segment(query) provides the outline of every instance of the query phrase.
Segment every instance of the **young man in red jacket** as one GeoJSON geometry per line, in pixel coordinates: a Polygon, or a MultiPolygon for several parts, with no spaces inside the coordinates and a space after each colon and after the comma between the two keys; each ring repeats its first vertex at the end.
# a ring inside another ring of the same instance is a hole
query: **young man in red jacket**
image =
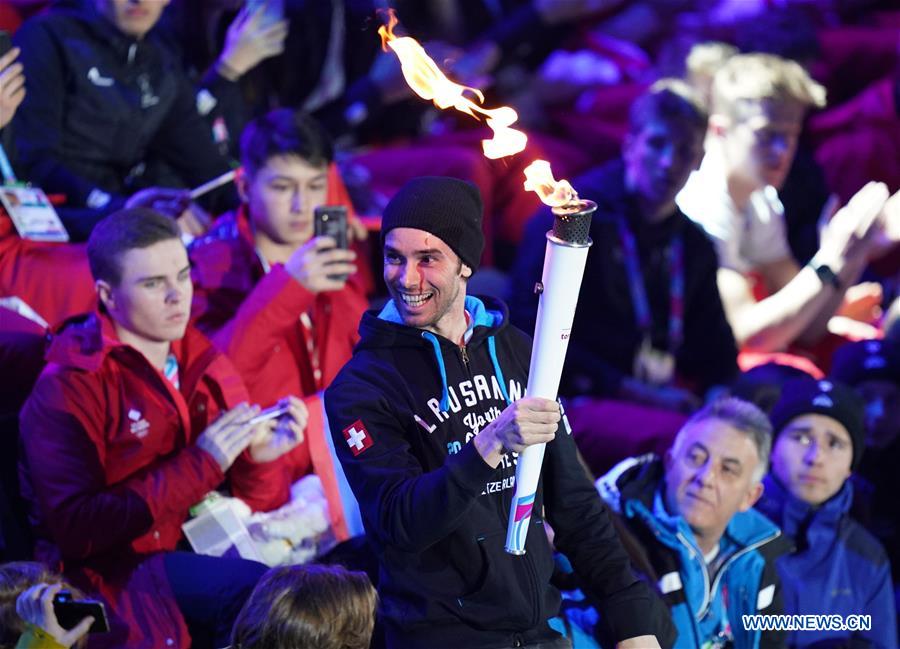
{"type": "Polygon", "coordinates": [[[290,393],[304,397],[311,415],[304,441],[281,464],[283,471],[245,499],[254,510],[272,510],[289,501],[291,483],[314,471],[322,480],[337,538],[341,541],[349,536],[343,520],[340,490],[316,394],[327,386],[350,356],[358,338],[357,326],[368,304],[356,266],[356,252],[334,248],[333,239],[314,236],[313,212],[316,206],[328,203],[346,203],[346,196],[340,196],[340,180],[330,168],[334,150],[326,132],[310,117],[283,108],[250,122],[241,139],[243,175],[238,185],[243,204],[238,211],[221,217],[208,235],[191,247],[195,289],[194,312],[198,327],[215,335],[215,341],[234,363],[248,387],[252,400],[266,407],[290,393]]]}
{"type": "Polygon", "coordinates": [[[83,591],[100,594],[110,605],[113,633],[106,638],[113,647],[155,647],[224,646],[233,620],[265,566],[241,559],[215,558],[176,551],[189,508],[229,477],[243,474],[262,483],[278,458],[300,440],[306,415],[302,401],[291,400],[289,420],[276,431],[274,423],[253,424],[259,406],[249,406],[247,393],[233,365],[189,324],[192,290],[189,261],[175,221],[146,209],[118,211],[97,225],[88,244],[88,255],[100,302],[100,310],[73,321],[56,336],[47,354],[48,363],[20,415],[23,452],[20,470],[41,560],[59,569],[83,591]]]}

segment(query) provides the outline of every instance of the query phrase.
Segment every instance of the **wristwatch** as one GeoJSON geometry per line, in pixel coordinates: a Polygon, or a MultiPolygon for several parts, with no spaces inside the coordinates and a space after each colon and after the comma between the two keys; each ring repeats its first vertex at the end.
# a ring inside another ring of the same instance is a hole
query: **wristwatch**
{"type": "Polygon", "coordinates": [[[813,259],[807,265],[812,268],[820,280],[824,285],[830,285],[837,290],[841,290],[842,288],[839,277],[827,264],[818,262],[813,259]]]}

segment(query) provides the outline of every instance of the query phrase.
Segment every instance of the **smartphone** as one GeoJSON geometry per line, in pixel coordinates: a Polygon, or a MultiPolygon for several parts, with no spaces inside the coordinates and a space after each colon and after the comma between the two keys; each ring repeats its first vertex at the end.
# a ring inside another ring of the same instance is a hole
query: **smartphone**
{"type": "Polygon", "coordinates": [[[330,236],[335,239],[337,243],[337,247],[347,249],[348,245],[347,222],[347,208],[342,205],[323,205],[315,208],[314,215],[314,232],[315,236],[330,236]]]}
{"type": "Polygon", "coordinates": [[[10,50],[12,49],[12,41],[10,35],[7,31],[0,30],[0,58],[4,55],[10,50]]]}
{"type": "Polygon", "coordinates": [[[268,27],[284,19],[284,4],[283,0],[246,0],[246,5],[248,13],[252,15],[263,7],[263,14],[261,22],[261,27],[268,27]]]}
{"type": "Polygon", "coordinates": [[[110,631],[104,603],[96,600],[73,600],[70,591],[64,590],[57,593],[53,601],[54,613],[60,626],[67,630],[74,628],[85,617],[92,616],[94,621],[88,632],[93,633],[102,633],[110,631]]]}
{"type": "MultiPolygon", "coordinates": [[[[349,248],[347,226],[347,207],[340,205],[315,207],[314,214],[314,235],[318,237],[324,235],[331,236],[337,243],[338,248],[345,249],[349,248]]],[[[347,274],[336,274],[327,276],[331,279],[343,281],[347,279],[347,274]]]]}
{"type": "Polygon", "coordinates": [[[277,404],[262,411],[248,422],[253,425],[269,420],[277,418],[285,414],[290,410],[287,404],[277,404]]]}

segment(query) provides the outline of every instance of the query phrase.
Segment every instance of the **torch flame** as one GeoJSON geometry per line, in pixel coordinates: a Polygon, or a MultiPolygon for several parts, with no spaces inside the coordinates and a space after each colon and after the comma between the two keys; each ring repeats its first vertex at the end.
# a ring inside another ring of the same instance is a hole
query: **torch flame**
{"type": "Polygon", "coordinates": [[[542,160],[534,160],[524,171],[526,178],[524,185],[525,190],[536,192],[544,204],[553,207],[560,207],[568,204],[578,199],[577,193],[568,181],[563,179],[555,181],[549,162],[542,160]]]}
{"type": "MultiPolygon", "coordinates": [[[[484,101],[483,93],[478,89],[458,84],[447,78],[421,45],[412,37],[397,37],[392,31],[398,23],[394,9],[388,9],[389,22],[378,29],[384,51],[393,50],[400,60],[403,75],[411,89],[423,99],[432,101],[440,109],[452,108],[476,118],[484,115],[487,125],[495,132],[492,139],[482,141],[484,155],[492,160],[522,152],[527,144],[527,134],[511,127],[519,117],[512,107],[503,106],[495,109],[485,109],[480,106],[484,101]],[[475,97],[478,104],[468,98],[467,93],[475,97]]],[[[554,181],[549,162],[537,159],[525,169],[525,190],[534,190],[545,204],[555,207],[563,206],[578,199],[578,195],[567,180],[554,181]]]]}
{"type": "Polygon", "coordinates": [[[474,117],[485,116],[487,125],[495,132],[492,139],[482,141],[485,156],[492,160],[521,152],[526,147],[527,137],[523,132],[510,127],[519,119],[517,113],[510,107],[487,109],[480,107],[485,98],[480,90],[456,83],[447,78],[419,43],[411,37],[398,37],[392,32],[398,21],[392,8],[389,12],[389,24],[378,27],[383,49],[391,48],[399,58],[403,75],[411,89],[421,98],[432,101],[438,108],[445,109],[450,107],[474,117]],[[478,104],[467,97],[469,92],[478,100],[478,104]]]}

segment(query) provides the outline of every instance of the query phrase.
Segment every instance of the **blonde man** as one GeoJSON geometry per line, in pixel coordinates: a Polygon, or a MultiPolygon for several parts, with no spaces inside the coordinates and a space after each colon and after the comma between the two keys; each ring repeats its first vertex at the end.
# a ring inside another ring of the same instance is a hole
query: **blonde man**
{"type": "Polygon", "coordinates": [[[763,53],[731,56],[714,77],[705,156],[700,169],[693,174],[676,200],[682,211],[704,228],[718,248],[720,268],[716,278],[726,314],[740,349],[761,352],[782,351],[795,342],[815,344],[827,330],[828,321],[841,307],[847,289],[857,282],[867,262],[871,245],[866,235],[888,196],[884,185],[868,184],[836,215],[822,233],[820,248],[809,264],[801,269],[790,253],[785,232],[783,209],[777,195],[790,169],[807,109],[825,105],[825,91],[798,63],[763,53]],[[752,276],[760,277],[769,296],[757,302],[753,290],[752,276]]]}
{"type": "Polygon", "coordinates": [[[732,57],[738,54],[737,48],[726,43],[713,41],[694,44],[685,61],[686,74],[687,80],[703,100],[707,110],[711,104],[712,96],[712,85],[716,72],[732,57]]]}

